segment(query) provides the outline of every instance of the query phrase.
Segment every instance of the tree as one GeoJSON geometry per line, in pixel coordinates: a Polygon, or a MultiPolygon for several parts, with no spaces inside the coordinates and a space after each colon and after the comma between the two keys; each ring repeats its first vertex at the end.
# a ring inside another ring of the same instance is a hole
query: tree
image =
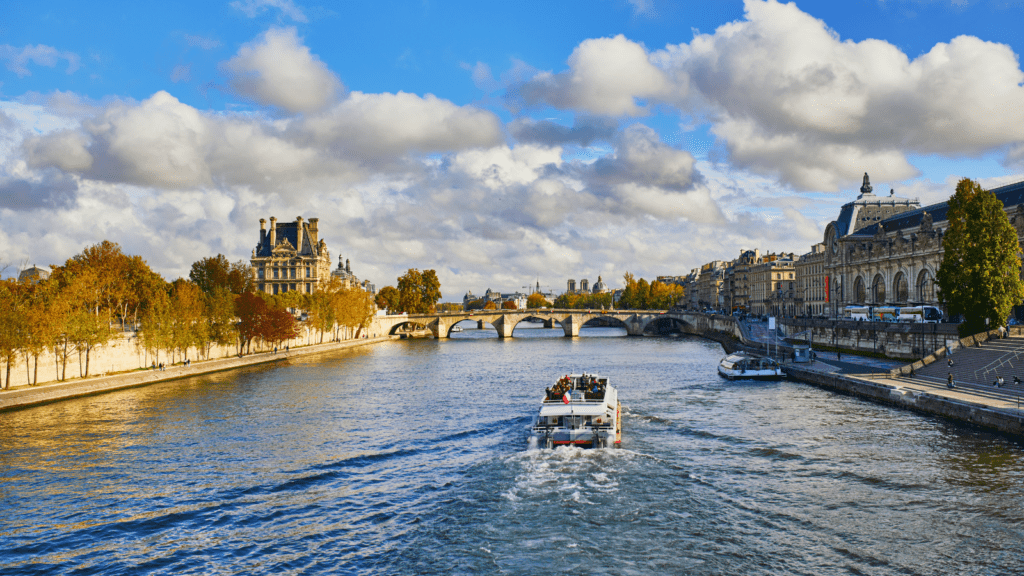
{"type": "Polygon", "coordinates": [[[6,362],[6,379],[0,378],[0,383],[3,389],[9,389],[12,364],[19,352],[24,349],[26,342],[25,310],[26,306],[26,287],[12,280],[0,281],[0,361],[6,362]]]}
{"type": "Polygon", "coordinates": [[[545,307],[549,305],[549,303],[545,297],[539,292],[535,292],[527,298],[527,309],[535,309],[545,307]]]}
{"type": "Polygon", "coordinates": [[[251,292],[246,292],[235,298],[236,315],[239,319],[238,329],[239,337],[240,354],[249,350],[254,339],[259,339],[267,322],[270,309],[265,300],[251,292]]]}
{"type": "Polygon", "coordinates": [[[225,287],[217,287],[211,292],[205,294],[205,313],[204,318],[207,325],[208,340],[205,352],[205,356],[209,359],[210,347],[215,343],[224,347],[237,341],[237,329],[235,325],[234,295],[225,287]]]}
{"type": "Polygon", "coordinates": [[[426,270],[422,272],[416,269],[409,269],[406,274],[398,278],[398,285],[399,299],[397,311],[409,313],[429,313],[436,303],[442,296],[440,289],[440,283],[434,270],[426,270]]]}
{"type": "Polygon", "coordinates": [[[400,294],[398,290],[391,286],[386,286],[379,290],[375,299],[376,304],[379,309],[386,310],[390,313],[394,313],[398,312],[400,303],[400,294]]]}
{"type": "Polygon", "coordinates": [[[483,309],[486,310],[495,310],[497,309],[497,305],[492,301],[488,301],[484,304],[483,309]]]}
{"type": "Polygon", "coordinates": [[[144,304],[140,313],[141,327],[139,334],[139,340],[144,349],[154,355],[154,363],[159,363],[159,355],[161,350],[169,350],[173,345],[173,333],[174,317],[170,294],[170,285],[165,282],[151,294],[144,304]]]}
{"type": "Polygon", "coordinates": [[[940,301],[945,304],[950,315],[963,315],[965,320],[959,327],[961,337],[977,333],[989,328],[1003,326],[1013,307],[1024,299],[1024,284],[1020,280],[1021,252],[1017,235],[1006,214],[1003,205],[991,191],[983,190],[979,184],[965,177],[958,183],[954,195],[950,198],[947,218],[949,226],[943,238],[943,259],[937,274],[940,301]]]}
{"type": "Polygon", "coordinates": [[[254,290],[254,281],[251,266],[243,260],[231,264],[224,255],[219,254],[215,257],[208,257],[193,263],[188,277],[205,293],[210,293],[217,288],[225,288],[235,295],[254,290]]]}
{"type": "Polygon", "coordinates": [[[502,303],[501,309],[505,309],[510,310],[514,310],[518,309],[518,308],[515,302],[511,300],[507,300],[502,303]]]}

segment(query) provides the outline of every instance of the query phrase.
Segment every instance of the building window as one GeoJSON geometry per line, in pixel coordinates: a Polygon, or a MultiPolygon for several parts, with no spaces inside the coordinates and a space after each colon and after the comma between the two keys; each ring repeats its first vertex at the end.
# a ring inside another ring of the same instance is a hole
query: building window
{"type": "Polygon", "coordinates": [[[260,280],[264,279],[264,270],[263,268],[259,268],[257,271],[257,276],[260,280]]]}
{"type": "Polygon", "coordinates": [[[311,268],[308,266],[306,266],[305,269],[305,276],[306,278],[310,278],[311,276],[311,268]]]}
{"type": "Polygon", "coordinates": [[[310,283],[306,283],[306,292],[308,293],[312,293],[311,290],[311,285],[310,283]]]}
{"type": "Polygon", "coordinates": [[[277,284],[273,284],[273,294],[277,295],[279,292],[279,285],[277,284]]]}
{"type": "MultiPolygon", "coordinates": [[[[292,278],[295,278],[295,268],[292,268],[292,278]]],[[[293,285],[294,287],[294,284],[293,285]]]]}
{"type": "Polygon", "coordinates": [[[279,277],[279,270],[276,268],[274,268],[273,271],[273,277],[274,279],[278,279],[279,277]]]}

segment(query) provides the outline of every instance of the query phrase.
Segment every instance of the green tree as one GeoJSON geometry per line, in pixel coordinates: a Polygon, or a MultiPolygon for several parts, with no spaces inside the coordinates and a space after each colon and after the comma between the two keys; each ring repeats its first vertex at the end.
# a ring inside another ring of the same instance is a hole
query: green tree
{"type": "Polygon", "coordinates": [[[399,295],[398,312],[415,313],[429,313],[436,303],[442,296],[440,289],[440,283],[434,270],[426,270],[422,272],[416,269],[409,269],[406,274],[398,278],[398,288],[399,295]]]}
{"type": "Polygon", "coordinates": [[[211,344],[225,346],[236,342],[238,336],[235,324],[234,295],[225,287],[218,287],[205,295],[205,315],[204,319],[207,325],[207,332],[208,340],[206,344],[205,356],[209,359],[211,344]]]}
{"type": "Polygon", "coordinates": [[[398,290],[391,286],[385,286],[378,291],[375,300],[377,307],[382,310],[386,310],[390,313],[397,313],[400,305],[400,294],[398,290]]]}
{"type": "Polygon", "coordinates": [[[547,300],[540,292],[536,292],[527,297],[527,309],[535,309],[545,307],[549,305],[547,300]]]}
{"type": "Polygon", "coordinates": [[[170,285],[165,282],[163,286],[153,292],[145,302],[140,313],[141,327],[139,331],[139,340],[144,349],[153,355],[155,364],[160,362],[160,350],[170,350],[173,345],[174,316],[170,294],[170,285]]]}
{"type": "Polygon", "coordinates": [[[203,292],[210,293],[217,288],[225,288],[235,295],[254,290],[254,280],[251,266],[243,260],[231,264],[224,255],[218,254],[217,256],[204,258],[192,264],[189,277],[203,292]]]}
{"type": "Polygon", "coordinates": [[[949,226],[943,238],[943,259],[937,274],[941,300],[951,315],[963,314],[965,320],[959,327],[961,336],[977,333],[989,328],[1003,326],[1013,307],[1024,299],[1024,283],[1020,281],[1021,252],[1017,235],[1006,214],[1003,205],[991,191],[983,190],[979,184],[965,177],[958,183],[954,195],[950,198],[947,219],[949,226]]]}
{"type": "Polygon", "coordinates": [[[10,389],[11,367],[17,356],[24,348],[26,344],[25,310],[27,306],[26,297],[27,287],[12,280],[0,281],[0,361],[6,362],[6,379],[0,378],[0,383],[3,389],[10,389]]]}

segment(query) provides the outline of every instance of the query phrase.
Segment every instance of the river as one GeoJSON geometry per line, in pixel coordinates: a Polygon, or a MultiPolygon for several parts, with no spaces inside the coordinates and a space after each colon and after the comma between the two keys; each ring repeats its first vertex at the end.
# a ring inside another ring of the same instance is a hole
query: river
{"type": "Polygon", "coordinates": [[[627,337],[616,328],[583,328],[580,339],[561,338],[561,330],[519,328],[512,340],[497,340],[492,330],[467,330],[449,341],[398,341],[326,355],[0,413],[0,574],[20,574],[1016,574],[1024,571],[1024,448],[1011,439],[791,382],[728,384],[714,374],[723,350],[715,343],[693,338],[627,337]],[[546,386],[568,371],[598,372],[617,385],[625,416],[621,448],[530,450],[526,432],[546,386]]]}

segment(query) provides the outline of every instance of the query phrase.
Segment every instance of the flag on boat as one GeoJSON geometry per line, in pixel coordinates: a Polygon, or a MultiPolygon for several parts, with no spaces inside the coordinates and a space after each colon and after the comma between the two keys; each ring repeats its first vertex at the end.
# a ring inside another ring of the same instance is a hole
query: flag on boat
{"type": "Polygon", "coordinates": [[[570,403],[570,396],[569,392],[566,392],[563,396],[563,403],[568,404],[570,403]]]}

